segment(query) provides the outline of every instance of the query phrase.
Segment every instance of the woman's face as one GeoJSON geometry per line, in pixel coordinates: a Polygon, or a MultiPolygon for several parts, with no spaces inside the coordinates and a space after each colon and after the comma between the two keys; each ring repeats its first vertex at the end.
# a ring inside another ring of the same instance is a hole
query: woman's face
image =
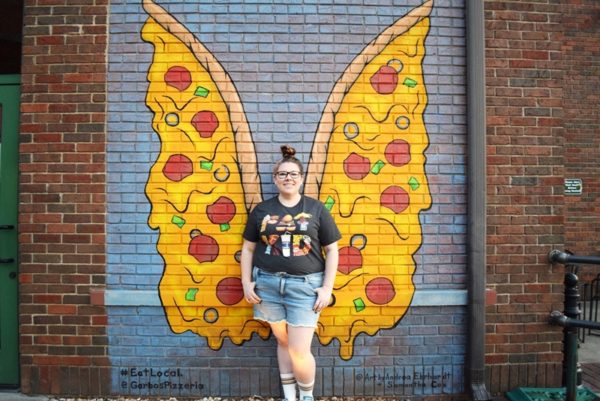
{"type": "Polygon", "coordinates": [[[298,194],[302,183],[302,179],[303,179],[298,166],[292,162],[282,162],[274,175],[274,182],[278,189],[280,194],[291,196],[298,194]]]}

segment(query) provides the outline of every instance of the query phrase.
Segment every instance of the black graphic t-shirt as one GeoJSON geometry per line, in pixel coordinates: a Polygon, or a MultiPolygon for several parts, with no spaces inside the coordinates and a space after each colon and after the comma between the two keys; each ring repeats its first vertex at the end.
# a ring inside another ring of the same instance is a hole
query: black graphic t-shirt
{"type": "Polygon", "coordinates": [[[303,196],[298,204],[290,208],[281,204],[277,196],[258,204],[250,214],[243,236],[246,240],[257,243],[253,259],[253,264],[266,271],[273,272],[285,272],[290,274],[301,275],[324,271],[325,263],[322,247],[332,244],[341,238],[341,234],[329,212],[320,201],[309,197],[303,196]]]}

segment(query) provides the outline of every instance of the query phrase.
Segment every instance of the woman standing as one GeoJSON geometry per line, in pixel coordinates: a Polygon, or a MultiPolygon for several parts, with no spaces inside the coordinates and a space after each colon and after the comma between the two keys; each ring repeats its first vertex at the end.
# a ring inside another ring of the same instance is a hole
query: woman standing
{"type": "Polygon", "coordinates": [[[275,166],[273,174],[275,183],[279,191],[278,195],[257,205],[250,214],[243,236],[241,264],[243,289],[246,301],[254,305],[254,318],[268,322],[277,340],[277,354],[280,376],[286,401],[296,401],[296,382],[300,391],[300,400],[312,401],[315,375],[315,359],[311,352],[311,345],[320,312],[329,304],[339,260],[337,241],[341,235],[330,214],[320,201],[299,194],[304,172],[302,163],[295,157],[295,150],[288,146],[281,146],[283,157],[275,166]]]}

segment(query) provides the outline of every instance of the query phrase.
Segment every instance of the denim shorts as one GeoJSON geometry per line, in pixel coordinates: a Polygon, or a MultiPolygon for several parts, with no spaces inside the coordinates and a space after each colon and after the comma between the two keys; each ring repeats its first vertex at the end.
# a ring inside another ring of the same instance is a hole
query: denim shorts
{"type": "Polygon", "coordinates": [[[254,267],[253,276],[255,283],[255,292],[261,298],[262,302],[254,305],[254,318],[271,323],[286,321],[288,325],[302,327],[316,327],[320,314],[313,310],[317,297],[315,289],[321,287],[323,282],[323,272],[301,275],[292,275],[283,272],[271,273],[254,267]]]}

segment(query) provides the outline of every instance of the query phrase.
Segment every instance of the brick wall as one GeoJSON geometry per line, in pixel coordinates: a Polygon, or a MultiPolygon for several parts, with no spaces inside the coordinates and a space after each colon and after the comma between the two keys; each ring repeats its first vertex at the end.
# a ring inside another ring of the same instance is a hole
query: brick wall
{"type": "MultiPolygon", "coordinates": [[[[165,324],[162,307],[150,304],[102,306],[91,300],[90,291],[94,287],[133,291],[155,290],[163,268],[145,219],[149,208],[142,189],[157,151],[143,98],[149,50],[139,37],[139,27],[145,18],[138,3],[112,1],[114,23],[110,56],[107,47],[107,0],[81,5],[65,0],[27,0],[25,7],[23,47],[20,188],[20,327],[22,390],[26,393],[105,394],[119,388],[125,378],[130,389],[131,368],[181,367],[189,382],[204,384],[203,395],[278,392],[278,383],[272,379],[273,344],[256,341],[244,348],[227,344],[218,353],[200,345],[197,335],[174,336],[165,324]],[[246,369],[238,363],[241,356],[262,369],[246,369]],[[107,106],[107,84],[113,97],[107,106]]],[[[559,386],[561,371],[561,331],[546,324],[549,311],[562,306],[562,267],[547,264],[548,250],[566,247],[578,253],[597,254],[598,201],[597,33],[598,7],[593,0],[560,2],[486,1],[486,21],[488,196],[488,287],[496,292],[496,302],[487,308],[487,387],[496,394],[518,386],[559,386]],[[563,178],[584,180],[584,194],[580,197],[563,197],[563,178]]],[[[290,141],[282,132],[303,135],[319,118],[319,108],[340,71],[320,51],[332,53],[336,62],[347,63],[373,35],[393,20],[383,1],[378,11],[365,11],[365,31],[349,40],[343,52],[328,44],[314,45],[307,59],[292,59],[292,68],[281,75],[286,47],[279,39],[270,44],[237,40],[247,25],[241,11],[220,5],[200,22],[197,12],[186,15],[191,29],[212,45],[238,83],[254,132],[260,132],[256,150],[268,160],[259,168],[266,176],[278,144],[290,141]],[[320,65],[310,81],[296,79],[313,63],[320,65]],[[277,101],[261,102],[267,91],[277,101]],[[220,30],[231,17],[231,31],[220,30]]],[[[428,63],[430,105],[426,122],[431,141],[428,165],[434,207],[423,214],[424,244],[418,255],[415,283],[420,290],[452,290],[465,288],[465,169],[463,1],[452,2],[436,4],[428,63]]],[[[413,307],[400,326],[377,337],[358,338],[359,357],[347,362],[340,361],[334,349],[319,347],[318,392],[351,395],[429,395],[386,386],[397,384],[395,364],[414,376],[416,367],[450,365],[451,392],[462,392],[465,306],[413,307]]],[[[339,8],[327,7],[309,22],[319,35],[337,43],[348,35],[330,22],[340,21],[339,8]]],[[[291,26],[290,38],[304,28],[298,15],[274,10],[272,27],[291,26]]],[[[310,151],[310,138],[297,143],[301,155],[310,151]]],[[[350,16],[355,23],[356,9],[348,8],[341,13],[350,16]]],[[[265,184],[265,194],[274,190],[265,184]]]]}
{"type": "Polygon", "coordinates": [[[104,308],[90,305],[90,287],[103,285],[105,281],[105,160],[107,1],[75,2],[64,0],[30,0],[25,2],[23,40],[22,81],[19,242],[20,246],[20,342],[22,391],[26,393],[79,393],[99,394],[106,391],[107,358],[106,315],[104,308]]]}
{"type": "Polygon", "coordinates": [[[547,325],[548,315],[551,309],[561,309],[563,275],[560,267],[548,265],[547,253],[554,248],[562,248],[564,241],[564,215],[563,178],[564,173],[563,68],[564,57],[561,46],[563,5],[552,2],[511,2],[487,1],[485,5],[486,37],[488,205],[487,272],[488,287],[497,291],[497,302],[487,309],[486,363],[488,367],[488,387],[494,393],[520,386],[552,387],[560,385],[561,330],[547,325]]]}
{"type": "MultiPolygon", "coordinates": [[[[564,37],[563,42],[563,52],[565,60],[564,94],[565,160],[565,178],[577,178],[583,180],[583,194],[579,196],[565,196],[565,247],[575,253],[583,255],[600,255],[600,224],[598,224],[600,193],[600,135],[600,118],[598,114],[598,89],[600,85],[600,68],[597,63],[600,56],[599,31],[600,6],[596,1],[567,1],[563,22],[564,37]]],[[[582,280],[588,280],[600,273],[598,266],[583,266],[580,274],[582,280]]]]}

